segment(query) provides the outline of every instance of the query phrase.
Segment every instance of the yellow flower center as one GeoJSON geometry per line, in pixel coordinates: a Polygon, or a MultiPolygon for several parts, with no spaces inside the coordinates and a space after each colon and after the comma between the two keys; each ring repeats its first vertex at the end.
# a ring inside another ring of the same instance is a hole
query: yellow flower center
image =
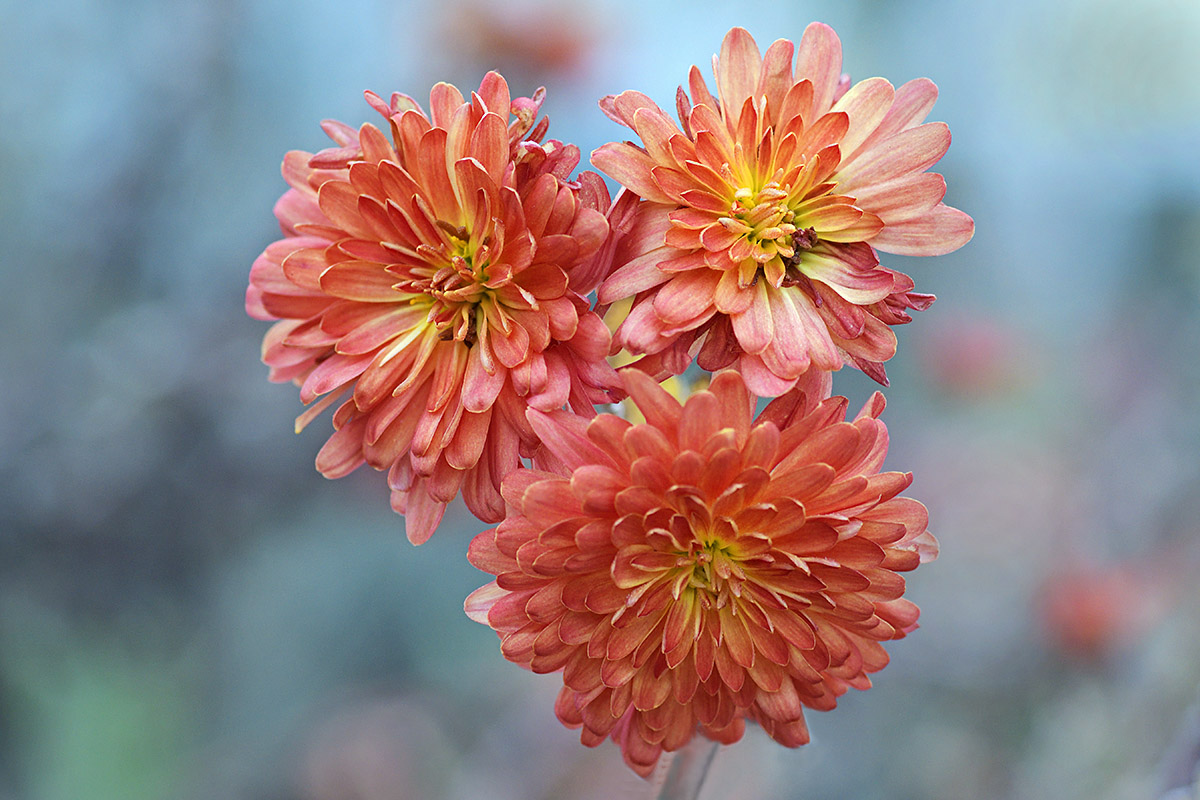
{"type": "Polygon", "coordinates": [[[680,571],[675,579],[678,591],[686,589],[694,592],[703,608],[721,608],[731,602],[731,597],[741,597],[743,583],[747,576],[731,546],[715,537],[707,541],[701,540],[694,541],[686,553],[681,552],[677,561],[680,571]]]}
{"type": "Polygon", "coordinates": [[[719,218],[720,224],[730,231],[743,235],[751,247],[748,256],[759,263],[764,263],[778,256],[789,257],[795,253],[790,240],[797,230],[793,223],[795,215],[786,202],[789,195],[776,180],[772,180],[756,191],[747,187],[741,187],[735,192],[729,215],[719,218]]]}
{"type": "Polygon", "coordinates": [[[805,227],[800,213],[794,207],[796,200],[793,186],[783,184],[783,170],[777,170],[770,180],[760,184],[756,180],[749,186],[744,185],[733,194],[728,215],[717,218],[719,224],[739,237],[729,248],[729,257],[737,265],[739,285],[743,288],[751,287],[764,277],[773,287],[794,286],[805,281],[800,265],[804,252],[812,249],[819,241],[814,227],[805,227]]]}
{"type": "Polygon", "coordinates": [[[425,290],[435,301],[430,310],[430,320],[438,329],[440,338],[444,340],[456,339],[471,347],[477,339],[478,326],[484,324],[483,311],[480,307],[492,294],[485,284],[488,279],[487,269],[490,255],[487,240],[476,247],[472,242],[470,234],[463,226],[453,226],[439,219],[437,223],[451,243],[440,248],[429,247],[427,253],[436,268],[425,290]]]}

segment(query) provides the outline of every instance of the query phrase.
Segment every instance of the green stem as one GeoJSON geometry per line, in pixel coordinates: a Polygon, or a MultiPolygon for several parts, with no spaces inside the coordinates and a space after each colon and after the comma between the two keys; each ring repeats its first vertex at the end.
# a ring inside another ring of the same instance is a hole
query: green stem
{"type": "Polygon", "coordinates": [[[657,800],[696,800],[699,794],[719,745],[720,744],[697,734],[686,746],[671,755],[672,759],[668,769],[665,781],[657,800]]]}

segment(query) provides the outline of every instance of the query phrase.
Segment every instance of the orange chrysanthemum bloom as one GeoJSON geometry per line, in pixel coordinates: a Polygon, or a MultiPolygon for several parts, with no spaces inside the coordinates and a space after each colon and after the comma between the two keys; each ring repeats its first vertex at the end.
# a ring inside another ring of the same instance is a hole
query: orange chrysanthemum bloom
{"type": "Polygon", "coordinates": [[[853,421],[845,421],[846,400],[793,392],[775,400],[754,420],[755,401],[738,372],[725,371],[682,405],[640,371],[625,370],[626,387],[647,422],[637,425],[607,413],[588,421],[565,412],[529,413],[549,455],[562,462],[558,472],[521,469],[503,483],[508,518],[473,541],[468,558],[497,579],[468,597],[466,613],[499,632],[505,657],[539,674],[562,670],[564,685],[555,708],[562,723],[582,729],[582,742],[594,746],[610,736],[621,746],[627,764],[645,777],[663,752],[680,749],[697,733],[728,744],[741,737],[747,717],[784,745],[797,746],[809,740],[802,708],[831,709],[849,686],[864,690],[888,658],[880,642],[901,638],[916,627],[918,608],[904,598],[902,573],[936,557],[937,543],[926,530],[927,512],[919,502],[898,495],[911,483],[911,474],[879,471],[889,443],[877,393],[853,421]]]}
{"type": "Polygon", "coordinates": [[[729,31],[713,64],[719,96],[713,96],[696,66],[689,75],[690,98],[681,86],[677,98],[680,127],[646,95],[631,90],[600,102],[607,115],[638,133],[644,146],[612,142],[593,152],[592,163],[644,199],[611,275],[599,290],[602,304],[635,297],[631,312],[617,332],[616,342],[634,353],[650,355],[644,367],[658,373],[682,371],[696,352],[701,366],[712,371],[735,363],[759,396],[782,395],[811,366],[832,372],[849,361],[886,385],[883,363],[895,353],[896,339],[889,326],[909,321],[907,310],[927,308],[933,297],[914,293],[910,277],[880,265],[876,250],[905,255],[936,255],[956,250],[973,236],[972,218],[941,202],[947,188],[941,175],[924,172],[945,154],[951,139],[945,123],[921,124],[937,97],[936,86],[923,78],[896,88],[880,77],[851,86],[841,74],[841,44],[829,26],[813,22],[806,31],[793,60],[793,43],[779,39],[761,57],[752,36],[740,27],[729,31]]]}
{"type": "Polygon", "coordinates": [[[390,124],[390,138],[368,123],[358,131],[331,120],[322,125],[338,146],[318,153],[289,152],[282,171],[290,187],[274,209],[286,238],[268,246],[252,267],[246,305],[251,317],[281,320],[265,336],[262,355],[274,381],[296,381],[306,405],[325,395],[297,420],[298,430],[333,402],[344,400],[332,418],[336,430],[317,457],[317,468],[328,477],[341,477],[364,463],[388,472],[394,509],[405,514],[409,538],[419,544],[431,535],[448,503],[461,491],[470,510],[486,522],[502,519],[500,479],[534,451],[538,442],[524,415],[527,406],[549,411],[568,404],[580,414],[594,413],[592,404],[607,401],[618,377],[602,360],[609,348],[609,332],[584,299],[603,275],[609,195],[598,175],[586,172],[574,183],[567,178],[579,161],[578,149],[553,140],[542,144],[548,120],[535,121],[544,92],[513,100],[502,76],[490,72],[468,101],[452,86],[441,82],[431,91],[429,116],[409,97],[395,93],[389,105],[368,91],[367,100],[390,124]]]}

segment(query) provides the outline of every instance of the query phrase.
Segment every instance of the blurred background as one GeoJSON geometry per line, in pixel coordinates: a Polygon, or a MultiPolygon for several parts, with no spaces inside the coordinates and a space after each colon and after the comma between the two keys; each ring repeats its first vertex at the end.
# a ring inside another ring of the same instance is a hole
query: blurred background
{"type": "MultiPolygon", "coordinates": [[[[637,87],[668,107],[690,64],[706,66],[729,26],[747,26],[763,47],[819,18],[839,31],[851,77],[932,78],[943,91],[931,118],[949,122],[955,142],[937,169],[949,180],[948,202],[975,216],[978,234],[965,249],[938,259],[887,258],[940,300],[901,333],[900,355],[889,365],[890,468],[916,472],[912,494],[928,504],[943,555],[909,579],[910,596],[923,607],[921,631],[889,648],[894,660],[870,692],[848,694],[833,713],[810,713],[811,745],[786,751],[756,731],[719,754],[702,798],[961,800],[1188,797],[1200,744],[1200,430],[1196,402],[1200,378],[1200,2],[1185,0],[723,2],[471,0],[318,3],[313,0],[0,0],[0,786],[0,800],[360,800],[650,797],[610,745],[589,751],[552,716],[558,678],[533,676],[502,660],[494,633],[461,614],[462,598],[487,579],[464,561],[468,540],[483,528],[457,504],[429,545],[410,547],[380,475],[369,470],[329,483],[311,465],[330,423],[291,433],[300,406],[294,386],[269,384],[257,354],[266,325],[243,315],[243,295],[251,260],[280,234],[270,208],[285,188],[278,169],[284,151],[325,147],[318,120],[376,121],[361,92],[401,90],[422,100],[437,79],[474,88],[485,70],[498,67],[521,95],[546,84],[552,136],[590,150],[627,134],[595,107],[599,96],[637,87]]],[[[834,388],[861,403],[873,386],[843,370],[834,388]]]]}

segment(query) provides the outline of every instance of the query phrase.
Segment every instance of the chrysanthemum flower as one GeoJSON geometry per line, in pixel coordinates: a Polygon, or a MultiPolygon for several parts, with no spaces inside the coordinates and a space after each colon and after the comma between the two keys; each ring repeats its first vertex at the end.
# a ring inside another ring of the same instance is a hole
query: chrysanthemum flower
{"type": "Polygon", "coordinates": [[[606,389],[618,380],[602,359],[609,349],[609,332],[585,299],[608,265],[595,263],[607,236],[608,192],[595,172],[567,180],[579,159],[578,149],[553,140],[542,144],[548,120],[535,121],[544,93],[512,100],[503,77],[490,72],[468,101],[451,85],[440,83],[431,91],[429,116],[409,97],[395,93],[388,104],[368,91],[366,100],[389,122],[390,138],[369,123],[357,130],[330,120],[322,125],[338,146],[316,154],[288,152],[282,170],[290,187],[274,208],[286,238],[268,246],[252,267],[246,305],[252,317],[281,320],[266,335],[262,351],[273,381],[297,381],[302,401],[314,405],[297,420],[298,430],[331,404],[343,400],[332,419],[336,430],[317,457],[317,468],[328,477],[341,477],[364,463],[387,472],[394,508],[405,515],[410,540],[424,542],[460,489],[470,510],[487,522],[501,519],[500,480],[536,448],[536,438],[525,417],[526,406],[549,410],[569,404],[580,414],[593,414],[593,404],[611,399],[606,389]]]}
{"type": "Polygon", "coordinates": [[[937,97],[936,85],[923,78],[896,88],[880,77],[851,86],[841,73],[841,44],[826,24],[809,25],[793,58],[793,43],[779,39],[762,56],[749,32],[731,29],[713,63],[718,92],[715,98],[696,66],[690,71],[690,96],[680,87],[677,98],[680,127],[646,95],[631,90],[600,101],[606,114],[637,133],[644,146],[612,142],[593,152],[592,163],[645,200],[612,274],[599,290],[602,304],[635,296],[631,312],[617,333],[616,342],[668,371],[682,370],[698,350],[699,365],[712,371],[736,362],[754,392],[762,397],[783,394],[808,367],[835,371],[848,361],[886,384],[882,363],[894,355],[896,340],[889,326],[909,321],[907,310],[927,308],[933,297],[914,293],[911,278],[880,265],[876,251],[922,256],[947,253],[965,244],[974,232],[971,217],[941,202],[947,188],[941,175],[924,172],[945,154],[951,139],[945,123],[921,124],[937,97]]]}
{"type": "Polygon", "coordinates": [[[504,481],[507,519],[472,542],[470,562],[497,578],[467,598],[467,614],[499,632],[505,657],[537,673],[562,672],[564,685],[555,708],[562,723],[582,729],[582,742],[593,746],[612,736],[630,767],[647,776],[663,751],[676,751],[698,733],[726,744],[741,737],[746,719],[757,721],[776,741],[795,747],[809,740],[802,708],[831,709],[849,686],[864,690],[888,658],[880,642],[902,637],[916,627],[918,608],[903,597],[902,573],[936,557],[936,540],[926,531],[927,513],[919,502],[898,495],[911,483],[911,474],[879,471],[887,449],[882,395],[876,394],[853,421],[845,421],[846,400],[794,392],[775,400],[754,420],[755,401],[738,372],[725,371],[682,405],[642,372],[625,370],[626,387],[647,421],[637,425],[607,413],[588,421],[567,412],[529,413],[546,449],[563,464],[560,473],[523,469],[504,481]]]}

